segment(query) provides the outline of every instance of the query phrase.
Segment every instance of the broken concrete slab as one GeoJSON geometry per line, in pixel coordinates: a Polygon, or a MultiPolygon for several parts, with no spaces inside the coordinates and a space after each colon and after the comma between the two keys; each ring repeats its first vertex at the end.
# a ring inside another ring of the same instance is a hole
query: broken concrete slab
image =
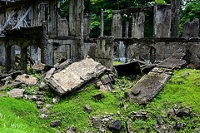
{"type": "Polygon", "coordinates": [[[56,65],[55,68],[61,70],[62,70],[72,63],[71,59],[69,59],[61,63],[56,65]]]}
{"type": "Polygon", "coordinates": [[[162,67],[171,68],[169,69],[181,68],[188,63],[183,59],[186,55],[186,51],[182,49],[178,49],[178,50],[174,52],[172,56],[166,59],[162,62],[158,64],[158,66],[162,67]]]}
{"type": "Polygon", "coordinates": [[[154,98],[162,89],[166,83],[170,78],[173,72],[174,67],[175,68],[179,68],[186,64],[186,61],[184,60],[183,59],[186,54],[185,51],[186,50],[178,49],[173,55],[157,65],[157,67],[153,68],[149,73],[145,75],[131,88],[130,93],[130,98],[136,101],[140,104],[145,104],[154,98]]]}
{"type": "Polygon", "coordinates": [[[37,84],[37,78],[33,77],[32,75],[24,74],[22,75],[18,75],[15,80],[16,81],[23,83],[27,85],[32,86],[37,84]]]}
{"type": "Polygon", "coordinates": [[[40,72],[44,70],[45,66],[45,64],[41,63],[36,63],[30,68],[33,70],[37,72],[40,72]]]}
{"type": "Polygon", "coordinates": [[[70,93],[78,89],[83,85],[92,79],[97,77],[104,73],[106,70],[107,72],[107,68],[90,58],[86,58],[78,62],[76,62],[68,66],[68,67],[61,71],[52,75],[50,79],[48,80],[47,81],[51,88],[57,92],[60,96],[70,93]]]}
{"type": "Polygon", "coordinates": [[[169,79],[172,76],[170,75],[165,73],[153,72],[149,72],[148,74],[143,76],[136,84],[136,85],[131,88],[131,98],[136,100],[138,103],[143,104],[144,104],[154,98],[161,90],[165,84],[169,79]]]}
{"type": "Polygon", "coordinates": [[[55,68],[51,68],[48,72],[47,71],[44,79],[48,80],[49,79],[50,79],[53,74],[54,73],[56,69],[55,68]]]}
{"type": "Polygon", "coordinates": [[[22,98],[24,93],[25,89],[12,89],[11,91],[7,92],[8,94],[9,95],[14,98],[22,98]]]}

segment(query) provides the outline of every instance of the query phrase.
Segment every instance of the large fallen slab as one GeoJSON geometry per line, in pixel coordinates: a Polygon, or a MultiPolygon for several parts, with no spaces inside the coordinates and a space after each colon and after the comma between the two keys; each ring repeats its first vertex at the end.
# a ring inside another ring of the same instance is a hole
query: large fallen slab
{"type": "Polygon", "coordinates": [[[65,95],[77,90],[78,89],[83,85],[92,79],[97,77],[104,73],[107,69],[107,68],[90,58],[87,58],[81,61],[77,62],[76,62],[70,65],[66,68],[59,72],[52,75],[47,81],[51,88],[57,92],[60,96],[65,95]]]}
{"type": "Polygon", "coordinates": [[[166,72],[160,68],[156,67],[150,72],[142,77],[131,89],[131,98],[135,100],[136,101],[141,104],[145,104],[156,96],[162,89],[165,84],[170,78],[171,77],[170,72],[167,68],[166,71],[166,72]]]}
{"type": "Polygon", "coordinates": [[[173,69],[178,68],[180,68],[186,64],[186,61],[184,60],[183,59],[185,55],[186,55],[184,50],[180,49],[178,49],[173,55],[165,60],[159,64],[154,68],[147,74],[145,75],[131,88],[130,93],[130,98],[136,101],[140,104],[145,104],[149,101],[151,101],[162,89],[166,83],[170,78],[173,73],[173,69]]]}

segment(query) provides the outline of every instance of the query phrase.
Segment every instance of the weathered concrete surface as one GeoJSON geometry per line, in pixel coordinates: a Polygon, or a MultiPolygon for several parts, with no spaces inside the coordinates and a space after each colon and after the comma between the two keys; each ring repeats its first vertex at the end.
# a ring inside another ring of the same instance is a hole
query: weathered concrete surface
{"type": "MultiPolygon", "coordinates": [[[[171,76],[163,72],[159,73],[160,72],[149,72],[149,73],[141,78],[136,84],[136,85],[131,88],[131,95],[133,99],[134,99],[141,104],[144,104],[154,98],[161,90],[166,82],[169,80],[170,77],[171,76]]],[[[156,69],[155,67],[154,69],[156,69]]]]}
{"type": "Polygon", "coordinates": [[[26,84],[30,86],[38,84],[37,83],[37,78],[36,78],[31,75],[24,74],[22,75],[18,75],[15,80],[16,81],[18,81],[22,83],[26,84]]]}
{"type": "Polygon", "coordinates": [[[145,17],[144,12],[140,12],[138,13],[134,13],[132,16],[132,37],[135,38],[143,38],[144,36],[144,29],[145,17]]]}
{"type": "Polygon", "coordinates": [[[171,31],[170,33],[171,27],[171,6],[169,5],[155,5],[154,8],[154,36],[159,38],[164,37],[170,37],[171,31]]]}
{"type": "Polygon", "coordinates": [[[144,38],[142,39],[135,39],[130,40],[133,41],[129,43],[131,45],[127,45],[128,43],[125,43],[126,49],[126,56],[127,60],[136,59],[146,61],[150,60],[153,57],[156,62],[160,62],[168,58],[179,48],[184,49],[190,53],[190,56],[188,57],[188,61],[198,66],[200,65],[200,59],[198,55],[199,55],[200,47],[200,39],[190,38],[192,39],[176,38],[144,38]],[[154,49],[154,51],[151,51],[151,49],[154,49]]]}
{"type": "Polygon", "coordinates": [[[191,21],[186,22],[183,26],[183,32],[182,37],[186,38],[193,37],[198,37],[199,31],[199,20],[200,19],[196,18],[194,20],[190,22],[191,21]]]}
{"type": "Polygon", "coordinates": [[[54,90],[61,96],[69,93],[74,91],[78,89],[83,85],[93,78],[97,77],[103,73],[107,70],[104,66],[90,58],[87,58],[81,61],[77,62],[76,62],[68,66],[68,67],[61,71],[52,75],[52,77],[47,81],[48,83],[51,87],[54,90]]]}
{"type": "Polygon", "coordinates": [[[181,59],[183,59],[185,55],[185,51],[181,49],[178,49],[171,57],[165,60],[147,74],[142,77],[131,89],[130,94],[131,94],[130,97],[131,98],[135,100],[140,104],[145,104],[149,101],[153,99],[162,89],[166,82],[170,79],[172,72],[174,68],[178,68],[184,64],[185,63],[187,63],[181,59]]]}
{"type": "Polygon", "coordinates": [[[112,36],[120,38],[121,36],[122,38],[122,17],[120,13],[115,13],[120,11],[117,11],[119,10],[115,11],[114,10],[112,21],[112,31],[111,32],[112,36]]]}
{"type": "Polygon", "coordinates": [[[22,98],[23,96],[23,92],[24,94],[25,89],[14,89],[12,90],[8,92],[7,91],[8,95],[9,95],[14,98],[22,98]]]}

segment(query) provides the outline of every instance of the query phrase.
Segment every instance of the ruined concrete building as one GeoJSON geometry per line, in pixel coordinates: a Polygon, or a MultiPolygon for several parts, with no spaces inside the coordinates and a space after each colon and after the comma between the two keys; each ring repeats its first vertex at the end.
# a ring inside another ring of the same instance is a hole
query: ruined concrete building
{"type": "Polygon", "coordinates": [[[15,55],[19,53],[21,57],[20,60],[21,69],[26,70],[27,66],[27,62],[28,54],[30,54],[34,60],[38,60],[42,62],[47,64],[52,65],[56,63],[60,57],[65,57],[65,59],[72,59],[73,61],[77,60],[81,58],[81,44],[83,41],[83,33],[82,29],[83,25],[83,15],[84,7],[83,0],[70,0],[69,15],[69,22],[59,16],[59,9],[60,5],[59,0],[9,0],[0,0],[0,58],[0,63],[6,65],[6,69],[10,70],[16,60],[15,55]],[[41,57],[37,56],[41,55],[41,57]]]}
{"type": "Polygon", "coordinates": [[[27,59],[29,55],[36,61],[37,61],[51,65],[56,64],[62,58],[74,61],[80,60],[88,55],[109,68],[112,68],[113,59],[119,59],[122,61],[126,62],[133,59],[137,59],[154,62],[163,60],[167,58],[179,48],[184,49],[189,52],[188,62],[191,62],[197,65],[200,65],[199,53],[200,49],[200,39],[198,38],[199,26],[199,19],[198,19],[185,25],[184,29],[183,38],[178,38],[180,15],[180,0],[172,0],[171,5],[156,5],[148,7],[138,8],[129,8],[122,10],[113,11],[113,15],[111,36],[104,36],[104,10],[101,11],[101,30],[100,37],[96,39],[89,39],[90,25],[90,17],[84,15],[84,0],[69,0],[69,19],[59,17],[59,0],[0,0],[0,65],[5,65],[7,70],[10,70],[17,59],[15,56],[20,54],[20,66],[22,70],[26,70],[27,66],[27,59]],[[145,13],[149,11],[153,12],[153,36],[147,39],[144,35],[144,30],[146,18],[145,13]],[[132,19],[124,24],[122,21],[123,15],[125,15],[132,19]]]}

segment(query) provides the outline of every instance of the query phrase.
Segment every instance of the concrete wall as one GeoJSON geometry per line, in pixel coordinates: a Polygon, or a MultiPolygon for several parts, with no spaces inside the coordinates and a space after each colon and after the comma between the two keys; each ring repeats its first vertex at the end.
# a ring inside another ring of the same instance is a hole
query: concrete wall
{"type": "Polygon", "coordinates": [[[142,38],[144,39],[134,39],[126,43],[126,57],[128,60],[137,59],[146,61],[150,61],[153,57],[155,61],[161,61],[171,56],[177,49],[181,48],[187,50],[190,54],[190,62],[196,64],[196,65],[200,65],[200,59],[197,57],[200,57],[199,50],[200,52],[200,39],[194,39],[188,40],[181,38],[175,38],[177,39],[169,38],[154,38],[148,39],[142,38]]]}

